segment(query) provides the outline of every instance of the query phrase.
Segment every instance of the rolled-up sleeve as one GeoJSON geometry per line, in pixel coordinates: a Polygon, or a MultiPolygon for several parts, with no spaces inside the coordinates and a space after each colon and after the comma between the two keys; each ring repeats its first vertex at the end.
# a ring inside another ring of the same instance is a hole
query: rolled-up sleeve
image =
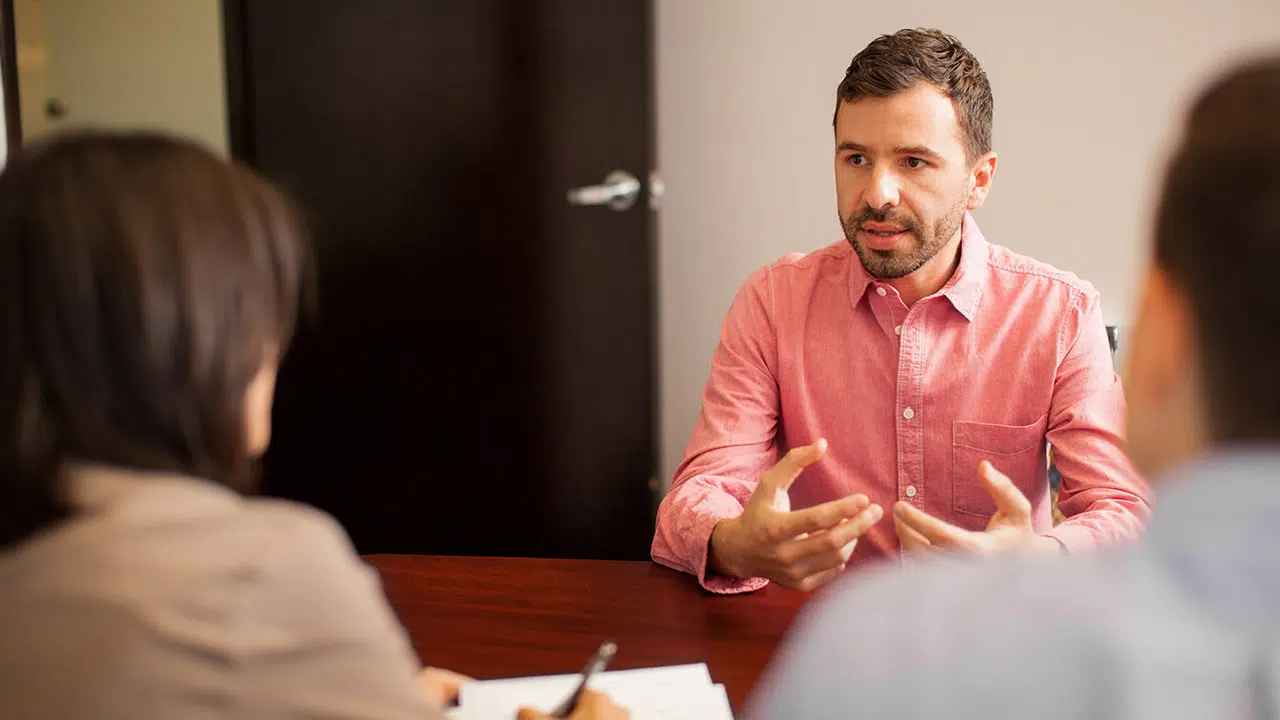
{"type": "Polygon", "coordinates": [[[700,415],[670,489],[660,506],[651,553],[656,562],[697,576],[702,586],[711,592],[732,593],[758,589],[768,583],[762,578],[737,579],[708,574],[707,565],[710,537],[717,523],[740,515],[764,471],[777,461],[776,437],[780,410],[779,388],[776,373],[777,342],[771,315],[772,297],[768,268],[756,272],[741,288],[724,321],[709,380],[704,391],[700,415]]]}
{"type": "Polygon", "coordinates": [[[1054,386],[1047,437],[1054,450],[1055,463],[1062,476],[1058,505],[1066,520],[1046,534],[1058,541],[1071,553],[1134,539],[1140,534],[1150,514],[1150,488],[1128,458],[1124,444],[1125,400],[1121,382],[1115,373],[1097,291],[1086,284],[1063,323],[1058,342],[1060,360],[1054,386]]]}

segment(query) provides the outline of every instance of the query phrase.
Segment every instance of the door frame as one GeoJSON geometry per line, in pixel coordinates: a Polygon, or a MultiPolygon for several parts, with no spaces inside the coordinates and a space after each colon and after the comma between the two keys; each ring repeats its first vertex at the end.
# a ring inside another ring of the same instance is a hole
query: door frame
{"type": "Polygon", "coordinates": [[[8,151],[10,154],[21,145],[22,137],[19,88],[17,65],[15,19],[13,0],[0,0],[0,85],[3,91],[5,131],[8,151]]]}
{"type": "MultiPolygon", "coordinates": [[[[252,165],[255,156],[252,144],[252,90],[249,69],[251,60],[246,29],[247,6],[248,0],[221,0],[224,56],[224,73],[226,88],[228,146],[232,157],[252,165]]],[[[0,0],[7,3],[12,0],[0,0]]]]}

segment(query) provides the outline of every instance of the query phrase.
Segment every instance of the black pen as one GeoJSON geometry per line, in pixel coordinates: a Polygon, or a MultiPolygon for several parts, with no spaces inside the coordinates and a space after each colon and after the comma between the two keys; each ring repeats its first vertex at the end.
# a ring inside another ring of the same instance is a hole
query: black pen
{"type": "Polygon", "coordinates": [[[611,640],[603,643],[583,668],[579,684],[572,694],[550,713],[550,717],[563,718],[568,717],[575,709],[590,680],[594,674],[603,670],[609,663],[616,651],[616,643],[611,640]]]}

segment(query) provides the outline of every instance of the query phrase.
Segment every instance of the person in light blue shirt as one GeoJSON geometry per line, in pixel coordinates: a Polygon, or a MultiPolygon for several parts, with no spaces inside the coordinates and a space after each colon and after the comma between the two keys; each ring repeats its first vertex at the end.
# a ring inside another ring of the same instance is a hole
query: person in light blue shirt
{"type": "MultiPolygon", "coordinates": [[[[805,611],[749,701],[748,716],[759,718],[1280,718],[1280,281],[1280,57],[1255,61],[1218,79],[1195,102],[1166,175],[1138,317],[1128,343],[1129,453],[1160,493],[1147,535],[1135,545],[1092,554],[966,559],[947,550],[965,547],[966,536],[941,525],[925,529],[921,557],[903,570],[854,575],[832,585],[805,611]]],[[[1061,220],[1088,224],[1087,211],[1061,220]]],[[[1108,160],[1099,149],[1099,173],[1108,160]]]]}

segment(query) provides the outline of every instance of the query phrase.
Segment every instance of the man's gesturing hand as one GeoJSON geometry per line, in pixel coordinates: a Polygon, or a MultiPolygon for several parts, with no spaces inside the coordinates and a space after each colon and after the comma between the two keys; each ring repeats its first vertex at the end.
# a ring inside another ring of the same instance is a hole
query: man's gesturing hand
{"type": "Polygon", "coordinates": [[[757,488],[739,517],[718,522],[711,536],[708,561],[711,571],[733,577],[763,577],[788,587],[806,591],[816,589],[843,571],[860,536],[881,519],[884,510],[859,493],[799,511],[791,512],[788,489],[805,468],[821,459],[828,446],[824,439],[813,444],[793,449],[763,475],[757,488]]]}
{"type": "Polygon", "coordinates": [[[984,461],[979,465],[979,476],[998,509],[983,532],[969,531],[936,518],[903,501],[894,505],[895,529],[903,548],[909,552],[924,553],[940,550],[960,551],[973,554],[986,555],[1012,551],[1058,551],[1062,547],[1056,540],[1036,534],[1032,524],[1030,502],[1009,478],[995,469],[990,462],[984,461]]]}

